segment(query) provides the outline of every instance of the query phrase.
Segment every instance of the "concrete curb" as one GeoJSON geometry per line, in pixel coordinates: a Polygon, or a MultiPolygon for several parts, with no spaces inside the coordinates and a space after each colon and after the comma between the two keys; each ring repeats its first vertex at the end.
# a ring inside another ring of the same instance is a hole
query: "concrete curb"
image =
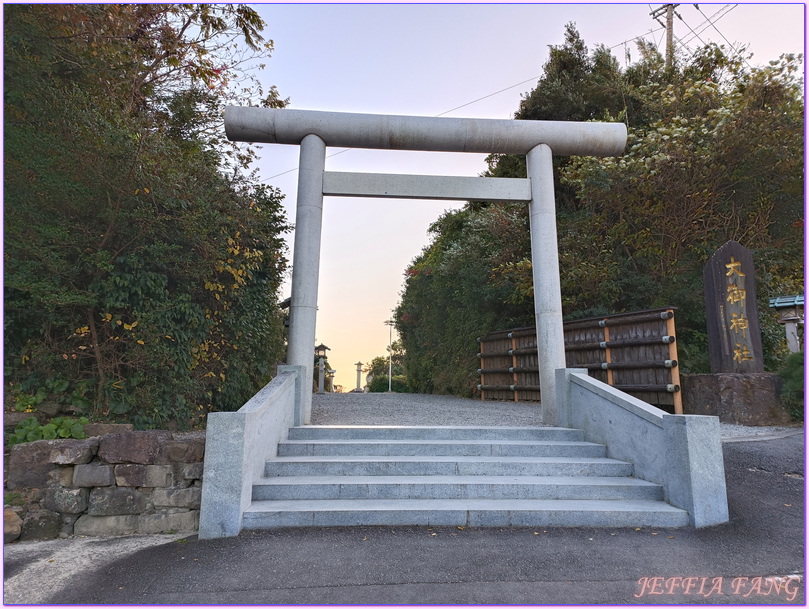
{"type": "Polygon", "coordinates": [[[804,434],[804,430],[798,430],[791,432],[784,432],[773,434],[767,434],[748,436],[743,436],[722,438],[722,443],[745,442],[751,442],[773,440],[781,439],[804,434]]]}

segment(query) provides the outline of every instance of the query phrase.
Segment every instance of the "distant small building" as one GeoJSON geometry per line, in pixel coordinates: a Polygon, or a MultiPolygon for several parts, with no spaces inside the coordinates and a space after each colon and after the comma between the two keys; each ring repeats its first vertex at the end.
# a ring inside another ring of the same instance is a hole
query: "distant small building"
{"type": "Polygon", "coordinates": [[[797,295],[795,296],[781,296],[769,299],[769,307],[775,309],[778,314],[778,323],[785,326],[786,338],[790,351],[794,353],[801,351],[801,337],[799,333],[799,326],[804,326],[804,295],[797,295]]]}

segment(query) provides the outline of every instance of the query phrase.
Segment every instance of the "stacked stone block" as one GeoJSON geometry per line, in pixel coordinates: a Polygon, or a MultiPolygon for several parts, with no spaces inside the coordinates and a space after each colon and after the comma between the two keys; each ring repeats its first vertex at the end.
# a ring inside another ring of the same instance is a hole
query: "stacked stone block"
{"type": "Polygon", "coordinates": [[[43,440],[15,445],[11,451],[8,467],[7,489],[39,489],[34,495],[35,501],[25,514],[18,514],[21,520],[19,540],[48,539],[76,534],[89,536],[181,532],[193,532],[198,528],[205,441],[204,432],[176,433],[159,430],[146,431],[127,431],[79,440],[69,439],[43,440]]]}

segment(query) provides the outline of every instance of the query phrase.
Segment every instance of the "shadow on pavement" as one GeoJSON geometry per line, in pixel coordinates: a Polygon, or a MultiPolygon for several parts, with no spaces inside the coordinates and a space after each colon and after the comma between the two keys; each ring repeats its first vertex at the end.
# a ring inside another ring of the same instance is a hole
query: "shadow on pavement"
{"type": "MultiPolygon", "coordinates": [[[[368,527],[244,532],[237,538],[200,541],[194,536],[136,551],[79,574],[52,594],[47,603],[70,604],[643,604],[804,604],[804,443],[803,434],[777,440],[724,444],[730,523],[705,529],[466,529],[442,527],[368,527]]],[[[6,564],[6,579],[26,576],[17,557],[6,564]]]]}

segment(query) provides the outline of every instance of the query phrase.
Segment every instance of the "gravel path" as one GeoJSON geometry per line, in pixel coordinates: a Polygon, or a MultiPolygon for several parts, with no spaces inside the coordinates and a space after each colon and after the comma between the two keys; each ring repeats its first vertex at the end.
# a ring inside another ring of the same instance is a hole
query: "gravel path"
{"type": "MultiPolygon", "coordinates": [[[[454,426],[458,425],[503,426],[541,426],[541,407],[535,403],[520,403],[493,401],[486,401],[448,396],[414,394],[380,393],[373,394],[345,393],[347,394],[314,394],[311,423],[318,425],[423,425],[454,426]]],[[[739,441],[750,438],[783,437],[803,432],[803,426],[761,426],[757,427],[720,423],[721,435],[724,441],[739,441]]]]}
{"type": "Polygon", "coordinates": [[[311,424],[373,425],[484,426],[541,426],[541,410],[537,404],[490,401],[436,395],[385,393],[314,394],[311,424]]]}

